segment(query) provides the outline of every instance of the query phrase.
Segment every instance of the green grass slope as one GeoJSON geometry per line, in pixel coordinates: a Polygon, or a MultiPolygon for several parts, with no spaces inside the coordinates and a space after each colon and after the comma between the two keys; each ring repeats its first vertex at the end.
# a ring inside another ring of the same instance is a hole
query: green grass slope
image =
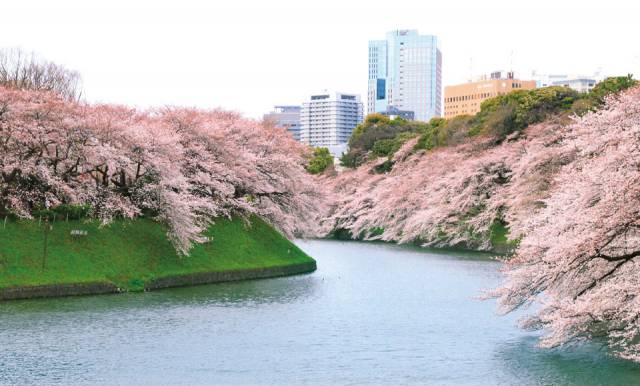
{"type": "Polygon", "coordinates": [[[43,269],[44,245],[44,227],[36,221],[9,221],[5,224],[0,221],[0,288],[76,283],[109,282],[124,290],[134,291],[143,289],[145,284],[155,279],[178,275],[275,267],[314,262],[310,257],[266,223],[254,217],[249,228],[239,219],[230,220],[220,219],[206,233],[213,241],[193,246],[189,256],[178,257],[169,241],[162,226],[147,219],[117,221],[103,228],[95,221],[56,221],[48,237],[48,253],[43,269]],[[86,236],[72,236],[74,230],[88,231],[86,236]]]}

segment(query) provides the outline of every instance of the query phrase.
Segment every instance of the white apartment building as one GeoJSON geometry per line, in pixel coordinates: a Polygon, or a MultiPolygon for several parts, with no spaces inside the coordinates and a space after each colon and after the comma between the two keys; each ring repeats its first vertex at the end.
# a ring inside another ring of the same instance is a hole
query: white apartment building
{"type": "Polygon", "coordinates": [[[567,87],[579,92],[584,93],[591,91],[595,87],[596,83],[597,83],[595,79],[587,78],[573,78],[569,79],[554,81],[553,84],[555,86],[560,86],[567,87]]]}
{"type": "Polygon", "coordinates": [[[604,79],[601,75],[599,71],[590,76],[563,74],[539,74],[534,71],[532,77],[536,82],[536,86],[537,88],[553,86],[562,86],[567,87],[579,92],[589,92],[596,84],[604,79]]]}
{"type": "Polygon", "coordinates": [[[311,95],[302,105],[300,116],[300,122],[301,126],[300,135],[301,142],[317,147],[330,147],[347,143],[354,128],[363,121],[363,106],[359,95],[346,93],[326,91],[311,95]]]}

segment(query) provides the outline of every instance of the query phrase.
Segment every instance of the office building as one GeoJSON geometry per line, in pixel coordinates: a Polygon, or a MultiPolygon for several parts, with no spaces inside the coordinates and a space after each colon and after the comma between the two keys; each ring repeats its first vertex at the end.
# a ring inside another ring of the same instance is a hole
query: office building
{"type": "Polygon", "coordinates": [[[369,60],[367,108],[368,113],[388,111],[390,107],[403,111],[413,111],[416,120],[427,121],[433,117],[441,116],[442,110],[441,102],[442,94],[442,57],[439,40],[436,36],[428,35],[419,35],[417,30],[397,30],[386,33],[386,40],[374,40],[369,42],[369,60]]]}
{"type": "Polygon", "coordinates": [[[354,128],[363,121],[363,107],[359,95],[328,91],[311,95],[302,105],[300,117],[301,127],[300,137],[302,142],[317,147],[331,147],[347,143],[354,128]]]}
{"type": "Polygon", "coordinates": [[[392,106],[391,106],[385,111],[380,112],[380,114],[388,116],[391,119],[401,118],[407,120],[413,120],[415,119],[415,115],[413,111],[406,111],[400,110],[392,106]]]}
{"type": "Polygon", "coordinates": [[[555,81],[553,83],[554,86],[560,86],[567,87],[579,92],[583,93],[588,92],[595,87],[597,82],[595,79],[587,78],[572,78],[568,79],[555,81]]]}
{"type": "Polygon", "coordinates": [[[535,81],[537,88],[553,86],[561,86],[568,87],[579,92],[589,92],[596,84],[604,79],[599,70],[590,76],[562,74],[540,74],[534,71],[532,76],[535,81]]]}
{"type": "Polygon", "coordinates": [[[539,88],[553,86],[555,82],[559,81],[563,81],[569,79],[569,75],[565,74],[539,74],[534,71],[532,75],[532,79],[536,80],[536,88],[539,88]]]}
{"type": "Polygon", "coordinates": [[[487,76],[480,77],[475,81],[445,87],[444,108],[445,113],[444,118],[450,118],[459,115],[473,115],[479,112],[482,101],[489,98],[505,94],[514,90],[527,89],[532,89],[536,88],[536,82],[532,80],[521,80],[515,78],[513,72],[506,73],[501,71],[497,71],[487,76]]]}
{"type": "Polygon", "coordinates": [[[291,134],[295,140],[300,141],[300,132],[301,128],[300,123],[300,116],[301,106],[282,105],[280,106],[275,106],[273,111],[263,116],[264,120],[273,124],[277,127],[285,128],[291,134]]]}

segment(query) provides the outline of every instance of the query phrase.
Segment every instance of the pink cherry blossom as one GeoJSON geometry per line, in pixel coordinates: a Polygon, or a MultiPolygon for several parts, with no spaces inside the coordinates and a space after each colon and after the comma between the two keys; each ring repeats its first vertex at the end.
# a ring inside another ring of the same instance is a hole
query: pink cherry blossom
{"type": "Polygon", "coordinates": [[[319,181],[331,191],[330,211],[324,223],[329,229],[346,229],[356,237],[440,247],[453,246],[491,250],[492,224],[501,220],[509,225],[511,239],[519,241],[519,246],[504,265],[505,284],[487,294],[499,299],[502,311],[507,312],[535,302],[541,305],[525,325],[544,328],[547,333],[541,341],[542,346],[555,346],[579,339],[604,337],[616,354],[640,362],[640,181],[640,87],[609,98],[605,108],[565,124],[559,118],[532,126],[496,146],[479,139],[459,146],[414,153],[411,140],[395,154],[393,170],[384,174],[374,173],[373,168],[386,159],[376,160],[333,177],[323,176],[319,181]]]}
{"type": "Polygon", "coordinates": [[[288,136],[285,130],[266,126],[233,113],[180,108],[166,108],[141,111],[122,106],[75,103],[49,92],[23,91],[0,87],[0,211],[8,211],[20,217],[30,218],[36,207],[50,208],[62,204],[90,204],[92,215],[106,224],[116,217],[132,218],[144,214],[166,225],[170,239],[180,253],[187,254],[192,243],[203,241],[202,232],[218,217],[258,215],[289,236],[311,234],[321,209],[320,191],[304,169],[307,148],[300,145],[288,136]]]}

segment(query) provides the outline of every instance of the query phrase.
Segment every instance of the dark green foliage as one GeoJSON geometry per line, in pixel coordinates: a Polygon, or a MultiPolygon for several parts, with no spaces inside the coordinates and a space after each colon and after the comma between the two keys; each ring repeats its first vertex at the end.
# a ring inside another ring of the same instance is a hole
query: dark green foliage
{"type": "Polygon", "coordinates": [[[428,123],[396,119],[392,120],[379,114],[371,114],[364,122],[355,129],[350,141],[350,150],[341,160],[343,165],[349,167],[357,167],[372,157],[391,156],[410,138],[419,135],[419,140],[415,147],[416,150],[422,149],[429,150],[438,147],[455,145],[463,142],[470,137],[481,135],[493,138],[497,144],[510,134],[534,123],[540,122],[552,114],[570,110],[576,101],[581,99],[583,95],[564,87],[548,87],[534,90],[519,90],[484,101],[481,106],[481,110],[476,116],[458,116],[451,119],[433,118],[428,123]]]}
{"type": "Polygon", "coordinates": [[[373,146],[372,151],[373,156],[378,157],[389,157],[393,155],[402,145],[410,139],[418,135],[413,132],[401,132],[391,139],[384,139],[376,141],[373,146]]]}
{"type": "Polygon", "coordinates": [[[336,228],[338,229],[334,229],[329,235],[328,238],[332,239],[341,240],[352,240],[353,238],[351,231],[347,229],[341,228],[336,228]]]}
{"type": "Polygon", "coordinates": [[[577,92],[565,87],[554,86],[530,90],[519,90],[486,100],[481,105],[481,110],[474,118],[474,124],[470,131],[471,135],[481,134],[491,136],[499,142],[511,133],[523,129],[531,124],[540,122],[552,114],[569,110],[573,105],[575,101],[583,97],[577,92]]]}
{"type": "Polygon", "coordinates": [[[363,134],[366,129],[379,124],[383,125],[385,124],[389,124],[390,120],[387,116],[381,114],[375,113],[367,115],[364,122],[356,127],[353,132],[349,141],[349,145],[353,146],[354,141],[357,141],[359,137],[363,134]]]}
{"type": "Polygon", "coordinates": [[[342,166],[353,168],[357,167],[367,161],[367,153],[360,149],[351,149],[340,157],[340,162],[342,166]]]}
{"type": "Polygon", "coordinates": [[[342,240],[362,240],[368,237],[373,237],[382,235],[384,232],[384,228],[379,227],[375,227],[368,230],[362,232],[355,237],[349,229],[341,228],[337,228],[332,231],[327,237],[331,239],[342,240]]]}
{"type": "Polygon", "coordinates": [[[485,121],[482,125],[477,125],[479,133],[487,134],[491,137],[495,138],[499,141],[503,139],[508,135],[518,129],[518,126],[515,121],[517,105],[514,103],[507,103],[497,106],[495,110],[488,114],[485,121]]]}
{"type": "Polygon", "coordinates": [[[366,117],[365,121],[355,128],[349,142],[349,151],[341,157],[341,165],[348,167],[356,167],[364,163],[371,158],[389,156],[393,155],[406,141],[420,134],[427,126],[425,122],[412,121],[408,121],[402,118],[390,119],[386,116],[379,114],[371,114],[366,117]]]}
{"type": "Polygon", "coordinates": [[[491,139],[490,143],[498,144],[511,134],[524,129],[529,125],[541,122],[551,116],[566,117],[572,115],[581,115],[602,106],[607,95],[638,85],[638,82],[630,76],[609,78],[597,84],[590,93],[582,94],[568,88],[557,86],[528,90],[519,90],[482,101],[480,112],[474,116],[462,115],[449,119],[433,118],[428,123],[398,119],[391,120],[382,114],[370,114],[363,123],[355,129],[349,143],[350,149],[341,159],[342,166],[356,167],[375,157],[388,157],[389,161],[374,168],[374,172],[380,173],[389,171],[393,164],[390,160],[395,152],[409,139],[420,136],[414,150],[430,150],[438,147],[453,146],[465,142],[471,137],[481,136],[491,139]]]}
{"type": "Polygon", "coordinates": [[[368,237],[374,237],[382,235],[384,232],[384,228],[380,227],[375,227],[370,229],[366,232],[363,232],[362,236],[361,234],[361,238],[368,237]]]}
{"type": "Polygon", "coordinates": [[[372,151],[373,155],[379,157],[389,156],[389,155],[394,153],[397,149],[395,145],[396,145],[396,141],[393,139],[383,139],[375,142],[372,151]]]}
{"type": "Polygon", "coordinates": [[[461,115],[448,120],[441,118],[434,118],[430,120],[428,124],[422,132],[414,149],[422,149],[429,150],[441,146],[448,146],[457,144],[462,142],[467,135],[467,128],[472,117],[467,115],[461,115]]]}
{"type": "Polygon", "coordinates": [[[380,174],[389,172],[393,168],[394,162],[389,159],[387,159],[381,164],[374,167],[373,170],[376,173],[380,174]]]}
{"type": "Polygon", "coordinates": [[[328,149],[323,147],[319,147],[314,149],[313,153],[313,157],[309,161],[309,163],[306,168],[307,171],[312,174],[318,174],[324,172],[329,166],[333,165],[333,157],[330,153],[328,149]]]}
{"type": "Polygon", "coordinates": [[[382,123],[368,124],[366,122],[358,126],[355,130],[360,133],[352,136],[349,142],[350,149],[360,149],[367,152],[373,149],[375,143],[380,140],[395,138],[399,133],[409,132],[418,133],[422,131],[426,125],[424,122],[408,121],[401,119],[394,119],[394,120],[382,123]]]}
{"type": "Polygon", "coordinates": [[[516,249],[520,242],[520,239],[512,240],[509,239],[509,229],[508,225],[505,221],[500,219],[495,219],[490,228],[490,240],[493,250],[499,253],[507,254],[511,253],[516,249]]]}
{"type": "Polygon", "coordinates": [[[617,93],[624,90],[637,85],[639,82],[633,78],[632,74],[628,74],[627,76],[617,77],[610,77],[595,85],[589,94],[589,98],[596,105],[603,105],[606,96],[613,93],[617,93]]]}
{"type": "Polygon", "coordinates": [[[637,86],[640,83],[634,79],[630,73],[629,75],[620,77],[613,77],[607,78],[596,84],[594,88],[587,94],[580,94],[580,97],[573,102],[571,107],[565,112],[564,116],[572,116],[574,115],[581,116],[588,112],[596,110],[603,105],[607,96],[612,94],[616,94],[631,87],[637,86]]]}

